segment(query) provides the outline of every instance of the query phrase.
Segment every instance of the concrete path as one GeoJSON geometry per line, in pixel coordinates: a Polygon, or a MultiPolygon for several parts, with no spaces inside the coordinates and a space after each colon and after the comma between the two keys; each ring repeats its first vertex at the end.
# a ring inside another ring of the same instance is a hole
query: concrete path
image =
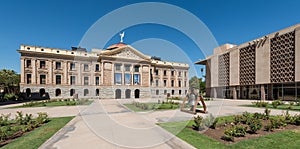
{"type": "MultiPolygon", "coordinates": [[[[138,113],[133,112],[126,108],[123,104],[132,102],[132,100],[95,100],[90,106],[75,106],[53,107],[26,108],[10,109],[4,109],[4,106],[0,106],[0,114],[12,113],[13,116],[18,111],[23,111],[23,113],[30,113],[35,114],[38,112],[47,112],[50,117],[77,116],[39,148],[59,148],[66,149],[70,148],[74,149],[89,148],[103,148],[107,149],[132,148],[167,148],[184,149],[193,148],[192,146],[159,127],[155,123],[162,122],[167,122],[187,120],[192,119],[195,115],[182,112],[178,110],[154,111],[138,113]]],[[[242,107],[241,105],[251,104],[252,100],[229,100],[217,99],[215,100],[206,102],[209,112],[215,116],[223,116],[243,113],[244,111],[253,112],[264,112],[263,108],[242,107]]],[[[277,110],[271,109],[271,115],[282,114],[283,110],[277,110]]],[[[290,111],[289,114],[300,114],[300,112],[290,111]]],[[[203,114],[197,114],[206,117],[209,114],[203,114]]],[[[143,99],[143,102],[147,102],[151,100],[147,100],[143,99]]]]}

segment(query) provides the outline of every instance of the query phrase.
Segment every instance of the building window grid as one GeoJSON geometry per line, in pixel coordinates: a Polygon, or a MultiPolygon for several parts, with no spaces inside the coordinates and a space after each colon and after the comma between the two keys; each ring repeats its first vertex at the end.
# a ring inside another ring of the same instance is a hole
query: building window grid
{"type": "Polygon", "coordinates": [[[97,76],[95,78],[95,83],[96,85],[100,85],[100,78],[101,77],[97,76]]]}
{"type": "Polygon", "coordinates": [[[26,74],[26,78],[27,76],[26,81],[27,84],[31,84],[32,82],[32,78],[31,74],[26,74]]]}
{"type": "Polygon", "coordinates": [[[84,64],[84,71],[89,71],[89,65],[88,64],[84,64]]]}
{"type": "Polygon", "coordinates": [[[46,84],[46,75],[42,74],[44,75],[40,75],[40,84],[46,84]]]}
{"type": "Polygon", "coordinates": [[[73,71],[76,69],[75,64],[76,63],[70,63],[70,70],[73,71]]]}
{"type": "Polygon", "coordinates": [[[40,68],[44,69],[45,67],[46,69],[46,61],[42,60],[40,62],[40,68]]]}
{"type": "Polygon", "coordinates": [[[57,86],[59,84],[61,84],[61,75],[56,75],[56,82],[57,86]]]}
{"type": "Polygon", "coordinates": [[[75,85],[76,83],[76,77],[74,76],[70,76],[70,83],[71,85],[75,85]]]}
{"type": "Polygon", "coordinates": [[[101,65],[97,64],[95,66],[95,72],[99,72],[100,70],[100,66],[101,65]]]}
{"type": "Polygon", "coordinates": [[[61,66],[61,62],[56,62],[55,65],[55,69],[62,69],[61,66]]]}
{"type": "Polygon", "coordinates": [[[84,85],[89,85],[89,77],[85,76],[84,79],[84,85]]]}
{"type": "Polygon", "coordinates": [[[26,60],[26,66],[27,68],[31,68],[31,60],[26,60]]]}

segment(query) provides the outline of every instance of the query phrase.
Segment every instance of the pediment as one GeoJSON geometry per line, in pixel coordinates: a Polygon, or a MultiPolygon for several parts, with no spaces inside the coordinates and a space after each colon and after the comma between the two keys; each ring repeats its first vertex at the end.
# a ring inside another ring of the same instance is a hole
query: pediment
{"type": "Polygon", "coordinates": [[[137,60],[147,60],[151,59],[149,57],[145,55],[133,48],[129,46],[125,46],[127,47],[123,47],[115,49],[105,53],[104,55],[105,55],[116,58],[132,59],[137,60]]]}

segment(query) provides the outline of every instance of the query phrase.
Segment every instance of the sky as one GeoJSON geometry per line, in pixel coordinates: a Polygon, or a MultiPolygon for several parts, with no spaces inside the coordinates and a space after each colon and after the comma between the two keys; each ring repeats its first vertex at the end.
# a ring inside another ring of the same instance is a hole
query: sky
{"type": "Polygon", "coordinates": [[[190,64],[192,72],[190,76],[195,75],[200,76],[204,75],[200,71],[201,66],[194,66],[193,63],[212,54],[214,46],[227,43],[240,44],[299,23],[300,21],[300,1],[296,0],[196,0],[192,0],[188,1],[184,0],[173,1],[163,0],[156,1],[118,0],[102,1],[104,0],[87,0],[83,1],[69,0],[0,0],[0,48],[1,52],[0,57],[0,69],[12,69],[19,73],[20,71],[20,54],[16,51],[22,44],[65,49],[69,49],[73,46],[82,46],[88,48],[89,52],[93,48],[105,49],[109,45],[120,42],[119,33],[125,31],[124,42],[139,50],[145,54],[152,56],[158,56],[165,60],[171,61],[186,62],[190,64]],[[145,2],[157,2],[171,6],[177,10],[185,10],[185,12],[172,14],[173,9],[169,14],[170,18],[163,20],[160,14],[168,13],[169,9],[154,9],[149,10],[145,9],[129,9],[131,14],[127,14],[128,10],[124,10],[116,17],[109,17],[111,13],[122,8],[145,2]],[[156,22],[141,22],[133,23],[134,19],[144,18],[148,15],[153,14],[154,19],[159,20],[156,22]],[[210,35],[199,34],[199,36],[189,36],[193,33],[187,33],[187,29],[183,26],[188,26],[196,33],[206,29],[210,35]],[[96,35],[91,45],[83,42],[84,40],[92,31],[96,35]],[[184,18],[184,13],[195,17],[208,28],[199,26],[199,31],[197,24],[192,21],[195,18],[189,17],[184,18]],[[211,44],[205,41],[211,36],[215,38],[216,44],[211,44]],[[102,25],[104,16],[108,16],[108,21],[109,25],[102,25]],[[119,25],[125,22],[131,24],[125,27],[119,27],[119,25]],[[165,20],[169,21],[173,21],[173,25],[163,24],[165,20]],[[209,46],[201,46],[203,42],[209,44],[209,46]],[[111,35],[105,37],[105,33],[111,35]]]}

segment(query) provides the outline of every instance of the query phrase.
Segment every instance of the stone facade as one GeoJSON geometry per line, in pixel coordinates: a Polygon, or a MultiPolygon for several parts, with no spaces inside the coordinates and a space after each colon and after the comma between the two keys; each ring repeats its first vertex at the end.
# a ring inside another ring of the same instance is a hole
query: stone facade
{"type": "Polygon", "coordinates": [[[72,48],[72,50],[67,50],[35,46],[21,45],[18,51],[21,55],[21,76],[20,91],[26,93],[27,98],[38,98],[49,97],[53,99],[62,98],[99,98],[104,99],[119,98],[123,99],[128,98],[164,98],[169,94],[172,96],[185,96],[188,89],[188,64],[164,61],[143,54],[129,45],[121,43],[110,46],[106,49],[93,49],[89,52],[82,48],[72,48]]]}
{"type": "Polygon", "coordinates": [[[271,100],[276,99],[293,100],[300,99],[300,54],[300,24],[278,31],[239,45],[227,44],[221,46],[214,49],[214,54],[201,61],[195,62],[195,64],[206,65],[206,94],[211,97],[229,98],[238,99],[236,98],[245,99],[263,99],[261,100],[269,99],[271,100]]]}

